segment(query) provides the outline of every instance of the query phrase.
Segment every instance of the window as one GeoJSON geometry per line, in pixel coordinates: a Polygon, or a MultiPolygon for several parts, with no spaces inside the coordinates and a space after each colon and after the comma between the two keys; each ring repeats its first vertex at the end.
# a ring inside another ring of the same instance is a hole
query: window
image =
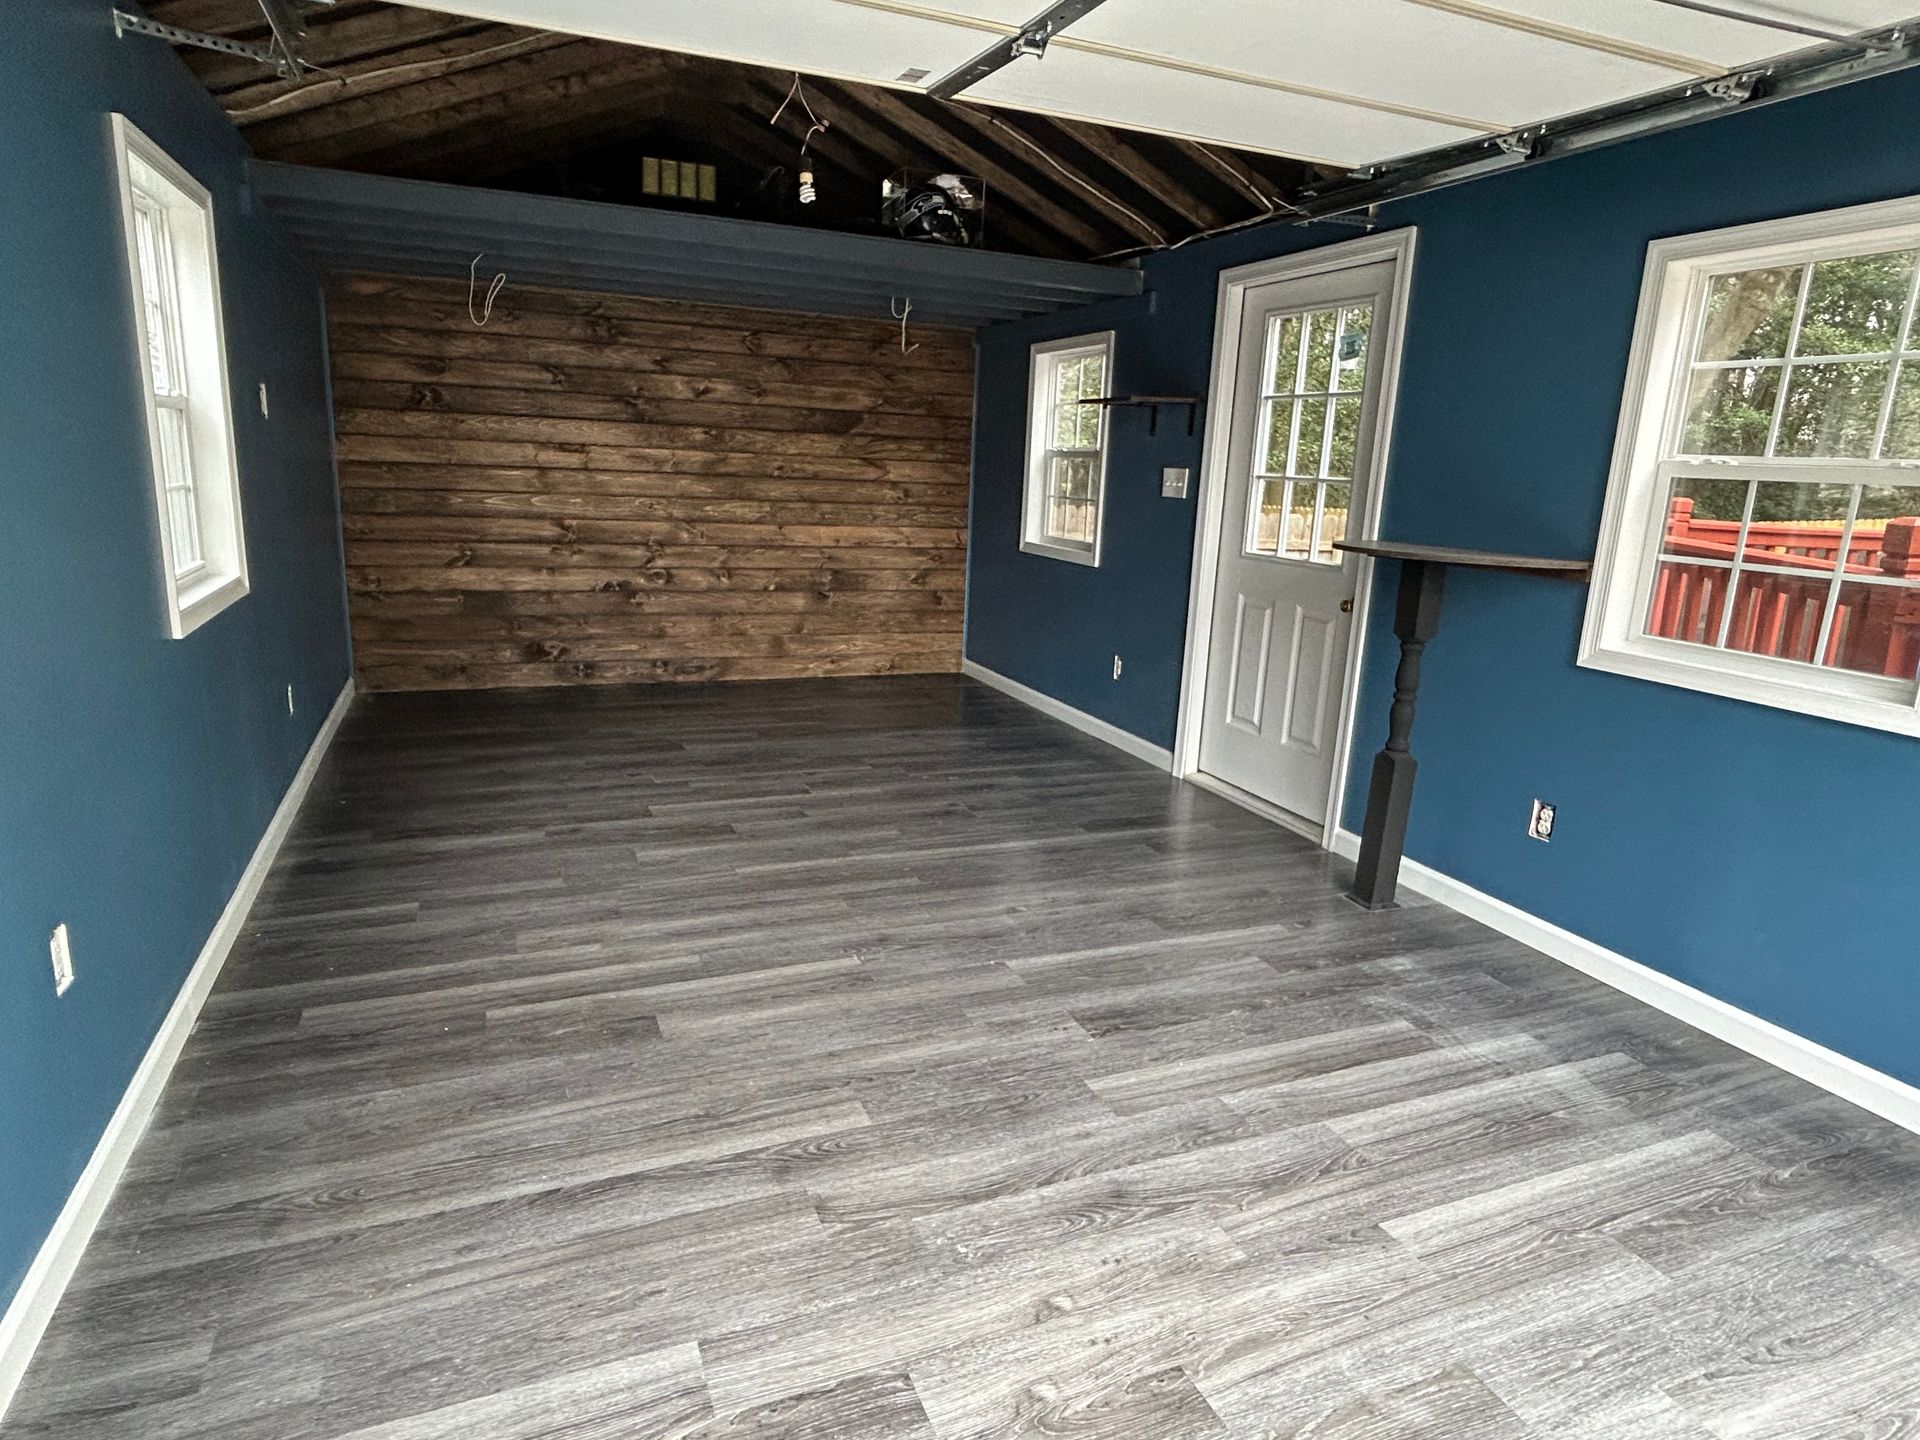
{"type": "Polygon", "coordinates": [[[1270,317],[1265,340],[1255,474],[1248,500],[1253,512],[1246,527],[1246,553],[1339,566],[1344,556],[1332,546],[1347,534],[1356,444],[1366,371],[1366,351],[1372,316],[1371,302],[1270,317]]]}
{"type": "Polygon", "coordinates": [[[179,639],[248,592],[248,581],[226,367],[211,197],[206,190],[122,116],[114,116],[114,136],[133,300],[136,351],[146,410],[164,586],[172,634],[179,639]]]}
{"type": "Polygon", "coordinates": [[[1651,249],[1581,656],[1585,665],[1885,729],[1920,735],[1920,329],[1920,201],[1907,200],[1654,243],[1651,249]]]}
{"type": "Polygon", "coordinates": [[[1032,352],[1027,473],[1023,510],[1022,549],[1092,566],[1099,563],[1106,461],[1106,408],[1094,402],[1106,397],[1112,357],[1112,333],[1037,344],[1032,352]]]}

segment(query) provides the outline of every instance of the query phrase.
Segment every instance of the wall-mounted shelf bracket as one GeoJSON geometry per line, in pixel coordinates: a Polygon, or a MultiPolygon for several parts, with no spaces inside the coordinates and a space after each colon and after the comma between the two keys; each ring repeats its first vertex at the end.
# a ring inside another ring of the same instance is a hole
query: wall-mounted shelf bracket
{"type": "Polygon", "coordinates": [[[1158,414],[1162,406],[1185,407],[1187,414],[1186,432],[1190,437],[1195,432],[1197,413],[1201,401],[1200,397],[1180,395],[1123,395],[1097,399],[1087,402],[1104,407],[1146,408],[1149,412],[1149,434],[1157,433],[1158,414]]]}

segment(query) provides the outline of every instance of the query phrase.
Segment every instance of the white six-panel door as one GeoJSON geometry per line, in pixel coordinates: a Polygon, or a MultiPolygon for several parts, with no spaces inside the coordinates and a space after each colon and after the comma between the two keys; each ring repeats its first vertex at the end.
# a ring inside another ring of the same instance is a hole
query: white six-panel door
{"type": "Polygon", "coordinates": [[[1250,287],[1245,293],[1233,383],[1234,393],[1199,751],[1200,771],[1317,826],[1328,804],[1351,645],[1358,560],[1332,547],[1358,519],[1376,482],[1374,433],[1387,347],[1375,339],[1390,333],[1395,268],[1389,260],[1250,287]]]}

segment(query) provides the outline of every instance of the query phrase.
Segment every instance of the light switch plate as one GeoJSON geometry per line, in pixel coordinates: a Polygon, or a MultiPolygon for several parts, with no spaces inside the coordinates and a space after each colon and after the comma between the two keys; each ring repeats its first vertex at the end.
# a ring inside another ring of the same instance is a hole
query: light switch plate
{"type": "Polygon", "coordinates": [[[1162,498],[1185,499],[1188,495],[1190,476],[1190,470],[1186,467],[1165,467],[1162,472],[1162,498]]]}

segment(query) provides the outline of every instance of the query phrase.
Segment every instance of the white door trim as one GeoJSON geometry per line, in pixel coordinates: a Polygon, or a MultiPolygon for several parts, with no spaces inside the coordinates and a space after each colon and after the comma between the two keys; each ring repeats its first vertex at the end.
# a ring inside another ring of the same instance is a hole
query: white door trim
{"type": "MultiPolygon", "coordinates": [[[[1375,482],[1368,491],[1355,538],[1377,539],[1385,495],[1416,235],[1410,226],[1226,270],[1220,275],[1206,428],[1190,584],[1189,607],[1172,774],[1183,779],[1199,773],[1200,746],[1224,510],[1239,358],[1239,341],[1247,291],[1254,286],[1389,261],[1394,265],[1390,324],[1387,329],[1372,442],[1375,482]]],[[[1324,848],[1340,828],[1370,604],[1373,561],[1360,558],[1353,627],[1335,739],[1334,766],[1319,839],[1324,848]]]]}

